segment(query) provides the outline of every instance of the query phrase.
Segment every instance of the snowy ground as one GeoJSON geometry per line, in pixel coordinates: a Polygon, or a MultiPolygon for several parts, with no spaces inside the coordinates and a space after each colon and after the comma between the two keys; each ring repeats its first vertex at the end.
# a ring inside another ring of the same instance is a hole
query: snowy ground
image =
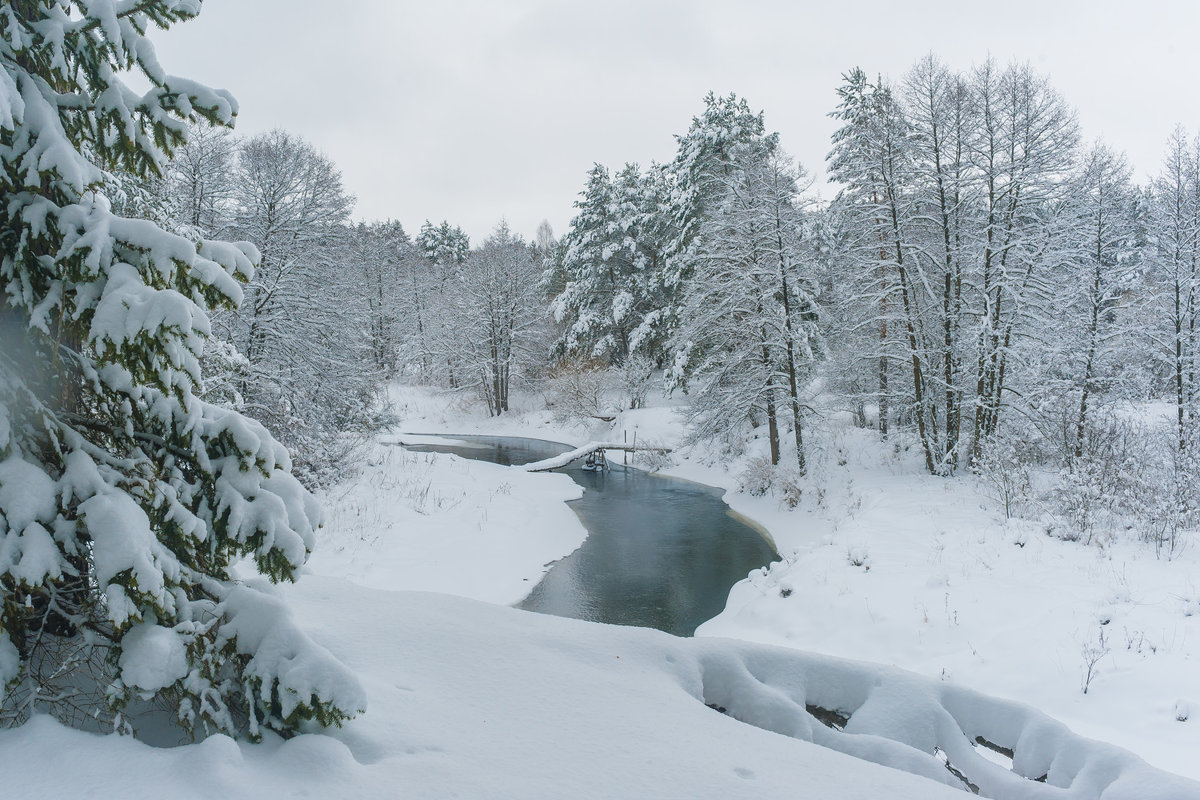
{"type": "Polygon", "coordinates": [[[575,550],[586,538],[586,530],[564,501],[580,497],[583,489],[563,474],[534,475],[483,462],[409,451],[385,442],[367,454],[360,474],[348,485],[333,490],[324,497],[328,518],[307,568],[312,573],[342,577],[369,588],[437,591],[510,606],[526,596],[550,563],[575,550]]]}
{"type": "MultiPolygon", "coordinates": [[[[706,452],[684,452],[665,473],[727,488],[727,503],[768,530],[784,560],[767,574],[754,574],[733,590],[726,612],[701,628],[698,634],[748,639],[896,666],[1036,706],[1083,735],[1125,746],[1161,768],[1200,779],[1200,564],[1200,539],[1191,542],[1172,561],[1156,559],[1152,547],[1120,541],[1101,548],[1051,539],[1033,521],[1004,519],[999,506],[972,478],[940,479],[922,474],[917,453],[882,449],[870,433],[831,418],[811,431],[813,474],[798,509],[788,510],[774,497],[753,497],[736,489],[744,460],[730,466],[706,452]],[[1082,692],[1087,661],[1095,661],[1087,695],[1082,692]]],[[[670,401],[620,415],[614,422],[576,428],[555,422],[538,398],[527,398],[524,411],[496,420],[458,396],[394,386],[392,399],[408,430],[529,436],[577,444],[593,439],[632,437],[673,446],[684,428],[670,401]]]]}
{"type": "MultiPolygon", "coordinates": [[[[1138,550],[1119,573],[1114,548],[1100,554],[1003,524],[963,485],[922,479],[903,459],[869,464],[870,445],[848,441],[846,474],[828,473],[823,505],[789,513],[771,499],[729,493],[735,507],[767,526],[790,561],[735,587],[728,610],[703,631],[733,638],[679,639],[651,630],[602,626],[504,608],[527,592],[551,562],[577,547],[585,533],[565,501],[581,491],[568,479],[443,456],[411,454],[383,442],[367,455],[359,478],[324,497],[330,516],[302,580],[279,590],[307,630],[359,674],[369,696],[369,712],[340,731],[251,746],[217,736],[186,747],[159,750],[130,739],[79,734],[42,717],[19,729],[0,732],[0,774],[5,796],[36,797],[687,797],[935,798],[964,796],[943,761],[965,769],[990,797],[1200,798],[1200,786],[1158,772],[1119,750],[1079,738],[1027,706],[988,699],[959,685],[1030,701],[1086,734],[1122,744],[1179,773],[1197,769],[1183,760],[1196,723],[1174,722],[1172,702],[1186,684],[1192,617],[1149,592],[1175,592],[1167,576],[1195,574],[1186,560],[1166,568],[1138,550]],[[1071,625],[1088,634],[1107,613],[1110,651],[1086,698],[1079,691],[1071,625]],[[844,734],[812,722],[805,704],[855,712],[844,734]],[[747,638],[910,668],[929,677],[751,642],[747,638]],[[1017,750],[1014,764],[969,744],[976,734],[1017,750]],[[1140,654],[1117,634],[1133,625],[1145,633],[1140,654]],[[1174,622],[1174,639],[1148,631],[1174,622]]],[[[640,440],[673,441],[681,427],[666,406],[629,413],[597,430],[563,428],[538,410],[492,421],[452,396],[399,388],[393,396],[407,432],[500,433],[575,442],[637,430],[640,440]]],[[[736,478],[694,454],[671,471],[731,488],[736,478]]]]}

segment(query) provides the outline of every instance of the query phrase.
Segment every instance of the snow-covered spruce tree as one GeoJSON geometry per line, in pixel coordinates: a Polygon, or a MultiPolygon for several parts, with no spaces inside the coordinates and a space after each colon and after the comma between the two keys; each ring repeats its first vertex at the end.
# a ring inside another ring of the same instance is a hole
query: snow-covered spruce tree
{"type": "Polygon", "coordinates": [[[279,600],[230,578],[230,562],[247,556],[271,580],[291,580],[311,549],[320,508],[289,473],[288,455],[257,422],[198,400],[199,359],[208,331],[207,308],[236,305],[257,257],[253,247],[173,236],[151,221],[116,216],[103,192],[106,167],[145,176],[157,173],[185,138],[189,120],[231,125],[237,108],[229,95],[165,73],[145,35],[148,25],[166,27],[198,13],[195,0],[88,1],[23,0],[0,5],[0,318],[0,722],[13,725],[40,711],[79,721],[89,709],[81,668],[99,669],[102,703],[117,714],[133,698],[157,696],[173,702],[184,727],[256,735],[267,728],[288,734],[311,722],[334,725],[365,708],[363,692],[353,676],[298,629],[279,600]],[[129,69],[142,72],[152,87],[139,97],[121,79],[129,69]]]}
{"type": "Polygon", "coordinates": [[[417,246],[429,261],[436,265],[439,278],[443,283],[456,275],[470,253],[470,240],[466,233],[458,226],[451,226],[445,219],[436,227],[427,219],[423,224],[416,240],[417,246]]]}
{"type": "Polygon", "coordinates": [[[680,323],[679,304],[681,293],[697,263],[705,257],[700,239],[702,225],[725,193],[725,183],[733,169],[731,162],[735,149],[748,146],[772,150],[778,143],[778,133],[765,133],[763,111],[753,112],[746,100],[732,93],[726,97],[718,97],[712,91],[704,98],[705,108],[700,116],[694,117],[686,134],[677,137],[677,154],[666,168],[666,180],[657,203],[662,220],[663,254],[660,278],[665,298],[663,319],[658,326],[669,337],[680,323]]]}
{"type": "Polygon", "coordinates": [[[408,350],[417,349],[421,355],[421,371],[426,379],[456,388],[471,382],[471,377],[461,374],[461,364],[457,363],[454,355],[460,343],[460,335],[454,324],[452,314],[436,313],[436,309],[449,307],[453,303],[463,266],[470,252],[469,236],[459,226],[451,226],[446,220],[436,226],[426,220],[416,238],[417,249],[423,256],[424,264],[414,266],[409,275],[414,303],[421,302],[426,311],[417,340],[410,337],[408,350]]]}
{"type": "Polygon", "coordinates": [[[561,259],[552,264],[552,272],[543,272],[543,284],[549,287],[560,283],[562,287],[552,300],[551,313],[556,321],[566,328],[553,349],[560,355],[582,354],[586,357],[607,355],[622,338],[627,342],[628,330],[611,332],[613,299],[620,290],[624,269],[614,263],[617,249],[609,245],[609,232],[614,190],[609,170],[601,164],[595,164],[589,171],[585,185],[574,205],[578,211],[564,239],[561,259]]]}
{"type": "Polygon", "coordinates": [[[845,268],[840,276],[850,332],[872,330],[874,343],[867,345],[874,365],[873,393],[878,409],[878,428],[883,439],[888,438],[891,419],[891,360],[898,345],[894,336],[897,286],[894,264],[904,253],[899,210],[903,175],[896,165],[906,163],[907,126],[889,88],[880,82],[871,83],[863,70],[856,68],[845,75],[843,85],[838,88],[839,106],[831,115],[843,124],[832,136],[832,149],[827,158],[830,177],[844,185],[834,202],[845,229],[843,253],[845,268]]]}
{"type": "Polygon", "coordinates": [[[636,164],[628,164],[611,179],[607,169],[597,163],[589,173],[587,184],[575,206],[579,210],[563,243],[562,257],[542,279],[547,288],[561,281],[562,287],[550,306],[555,320],[567,326],[554,348],[559,355],[606,359],[615,365],[624,365],[635,352],[643,351],[656,358],[661,348],[661,337],[656,329],[666,302],[661,287],[662,246],[654,234],[657,211],[653,184],[658,174],[653,170],[644,177],[636,164]]]}

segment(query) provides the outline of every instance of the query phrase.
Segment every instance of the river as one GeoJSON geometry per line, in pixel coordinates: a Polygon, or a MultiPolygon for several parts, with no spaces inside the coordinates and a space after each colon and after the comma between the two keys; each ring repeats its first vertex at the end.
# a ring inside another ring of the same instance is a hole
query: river
{"type": "MultiPolygon", "coordinates": [[[[569,503],[589,533],[580,549],[556,562],[518,608],[599,622],[650,627],[678,635],[692,635],[698,626],[723,610],[731,586],[753,570],[779,559],[762,534],[738,519],[722,500],[722,490],[689,481],[656,475],[620,465],[621,453],[610,453],[610,470],[590,473],[577,462],[563,471],[585,488],[583,498],[569,503]]],[[[446,453],[506,465],[520,465],[557,455],[571,449],[559,443],[515,437],[452,436],[459,444],[429,444],[408,446],[411,450],[446,453]]]]}

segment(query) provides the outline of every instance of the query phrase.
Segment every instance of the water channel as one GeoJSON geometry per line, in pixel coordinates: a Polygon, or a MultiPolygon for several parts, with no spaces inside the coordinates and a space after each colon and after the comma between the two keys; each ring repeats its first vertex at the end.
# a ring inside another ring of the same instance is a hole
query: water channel
{"type": "MultiPolygon", "coordinates": [[[[585,471],[579,461],[562,471],[586,489],[582,498],[569,503],[589,533],[581,548],[555,563],[518,608],[598,622],[652,627],[677,635],[692,636],[697,626],[723,610],[731,586],[753,570],[779,559],[762,534],[737,518],[723,501],[721,490],[685,480],[664,477],[620,465],[621,453],[610,453],[610,469],[604,472],[585,471]]],[[[506,465],[524,464],[567,452],[568,446],[552,442],[514,437],[454,436],[455,444],[409,445],[411,450],[444,453],[506,465]]]]}

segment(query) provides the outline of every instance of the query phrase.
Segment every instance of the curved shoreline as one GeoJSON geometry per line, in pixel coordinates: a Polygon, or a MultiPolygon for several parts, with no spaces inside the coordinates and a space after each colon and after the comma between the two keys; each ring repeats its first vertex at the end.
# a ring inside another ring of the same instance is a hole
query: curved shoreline
{"type": "MultiPolygon", "coordinates": [[[[735,511],[723,500],[728,490],[682,477],[660,474],[617,463],[608,472],[589,472],[574,463],[556,469],[582,488],[583,497],[566,502],[588,534],[578,549],[550,563],[541,580],[517,606],[529,610],[604,623],[650,627],[686,637],[727,607],[733,586],[780,559],[772,535],[763,525],[735,511]]],[[[438,437],[406,432],[395,438],[412,450],[441,452],[512,467],[542,461],[573,449],[564,443],[526,437],[447,433],[438,437]]]]}

